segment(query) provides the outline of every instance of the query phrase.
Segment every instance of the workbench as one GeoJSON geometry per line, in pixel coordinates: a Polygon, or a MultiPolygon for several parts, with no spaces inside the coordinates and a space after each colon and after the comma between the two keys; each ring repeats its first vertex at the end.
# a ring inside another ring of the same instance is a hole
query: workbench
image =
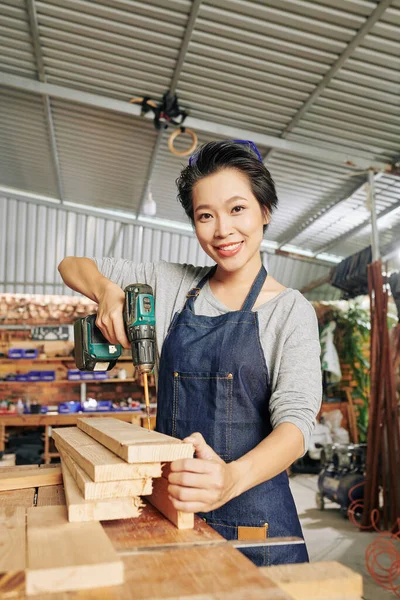
{"type": "MultiPolygon", "coordinates": [[[[84,590],[79,592],[55,593],[31,597],[49,600],[92,600],[100,598],[106,600],[194,599],[199,600],[262,600],[326,600],[336,598],[355,600],[361,597],[359,576],[337,563],[315,563],[311,565],[284,565],[284,577],[280,567],[257,568],[237,550],[230,545],[200,518],[195,517],[195,527],[191,530],[179,530],[147,502],[141,516],[135,519],[102,522],[102,524],[114,547],[123,559],[125,570],[125,582],[122,586],[84,590]],[[294,583],[302,579],[307,592],[293,594],[287,592],[291,572],[295,574],[294,583]],[[339,578],[334,571],[335,564],[341,571],[339,578]],[[315,579],[307,574],[307,569],[314,571],[315,579]],[[346,589],[352,589],[351,595],[346,595],[346,589]]],[[[63,485],[0,492],[0,507],[33,507],[65,504],[63,485]]],[[[24,591],[0,593],[2,598],[25,598],[24,591]]],[[[3,467],[11,472],[22,467],[3,467]]],[[[7,548],[0,548],[0,552],[7,552],[7,548]]],[[[20,583],[20,589],[24,590],[24,585],[20,583]]],[[[44,466],[40,469],[52,468],[44,466]]]]}
{"type": "MultiPolygon", "coordinates": [[[[62,414],[57,413],[45,414],[27,414],[23,415],[13,414],[8,415],[4,414],[0,415],[0,452],[4,451],[5,447],[5,435],[7,427],[44,427],[44,448],[43,459],[45,464],[49,464],[52,458],[59,457],[59,453],[50,451],[51,428],[62,426],[76,426],[78,418],[87,417],[113,417],[133,424],[142,425],[146,417],[144,412],[140,411],[128,411],[124,412],[99,412],[91,413],[85,412],[62,414]]],[[[153,421],[156,417],[152,417],[153,421]]]]}

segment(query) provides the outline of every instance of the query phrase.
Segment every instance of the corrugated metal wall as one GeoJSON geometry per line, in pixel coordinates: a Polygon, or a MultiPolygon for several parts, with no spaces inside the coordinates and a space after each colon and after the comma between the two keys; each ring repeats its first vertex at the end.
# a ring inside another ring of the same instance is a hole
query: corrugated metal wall
{"type": "MultiPolygon", "coordinates": [[[[194,235],[167,231],[122,220],[118,217],[91,215],[58,205],[51,207],[20,199],[4,197],[0,198],[0,293],[73,294],[71,290],[63,285],[57,269],[59,262],[67,255],[86,256],[109,256],[128,258],[135,262],[156,261],[162,260],[200,265],[213,265],[209,257],[203,252],[194,235]]],[[[286,286],[300,289],[308,283],[327,274],[329,269],[317,263],[313,264],[280,256],[263,253],[263,260],[270,273],[286,286]]],[[[336,296],[332,287],[332,294],[328,294],[329,299],[336,296]]]]}

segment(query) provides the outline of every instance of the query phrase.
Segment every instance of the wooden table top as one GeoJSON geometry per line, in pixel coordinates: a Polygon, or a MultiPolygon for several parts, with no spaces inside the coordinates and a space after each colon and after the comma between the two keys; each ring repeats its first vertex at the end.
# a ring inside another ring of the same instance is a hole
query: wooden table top
{"type": "MultiPolygon", "coordinates": [[[[104,522],[103,527],[113,544],[117,552],[121,554],[125,567],[125,582],[123,586],[100,588],[75,592],[47,594],[42,598],[46,600],[90,600],[94,599],[115,600],[153,600],[157,599],[236,600],[261,599],[266,600],[291,600],[289,596],[236,549],[223,545],[210,545],[210,543],[223,539],[199,517],[195,518],[194,530],[179,530],[147,502],[139,518],[104,522]],[[173,543],[176,549],[147,551],[149,546],[164,546],[173,543]],[[147,547],[146,551],[137,551],[141,547],[147,547]],[[129,554],[134,547],[135,553],[129,554]]],[[[0,493],[0,507],[11,506],[44,506],[65,504],[63,485],[0,493]]],[[[26,598],[14,592],[12,598],[26,598]]],[[[3,467],[10,471],[19,467],[3,467]]],[[[53,468],[50,464],[39,468],[53,468]]]]}

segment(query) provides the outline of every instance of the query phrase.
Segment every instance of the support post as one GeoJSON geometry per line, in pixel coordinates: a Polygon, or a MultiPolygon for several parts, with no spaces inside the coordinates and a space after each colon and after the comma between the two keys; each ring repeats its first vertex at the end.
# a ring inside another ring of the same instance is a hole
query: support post
{"type": "Polygon", "coordinates": [[[380,259],[379,240],[379,236],[377,222],[375,190],[374,172],[371,168],[368,172],[368,184],[369,208],[371,215],[371,227],[372,225],[371,233],[372,261],[374,262],[380,259]]]}

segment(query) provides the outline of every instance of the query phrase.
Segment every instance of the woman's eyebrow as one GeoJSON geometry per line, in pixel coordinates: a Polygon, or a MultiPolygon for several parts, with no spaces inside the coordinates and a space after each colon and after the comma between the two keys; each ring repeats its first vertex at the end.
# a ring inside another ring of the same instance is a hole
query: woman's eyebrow
{"type": "MultiPolygon", "coordinates": [[[[245,200],[247,199],[241,196],[236,195],[224,201],[224,204],[227,204],[234,201],[239,200],[245,200]]],[[[200,211],[198,210],[210,209],[213,207],[212,206],[207,204],[201,204],[203,205],[199,205],[195,210],[195,212],[200,211]]]]}

